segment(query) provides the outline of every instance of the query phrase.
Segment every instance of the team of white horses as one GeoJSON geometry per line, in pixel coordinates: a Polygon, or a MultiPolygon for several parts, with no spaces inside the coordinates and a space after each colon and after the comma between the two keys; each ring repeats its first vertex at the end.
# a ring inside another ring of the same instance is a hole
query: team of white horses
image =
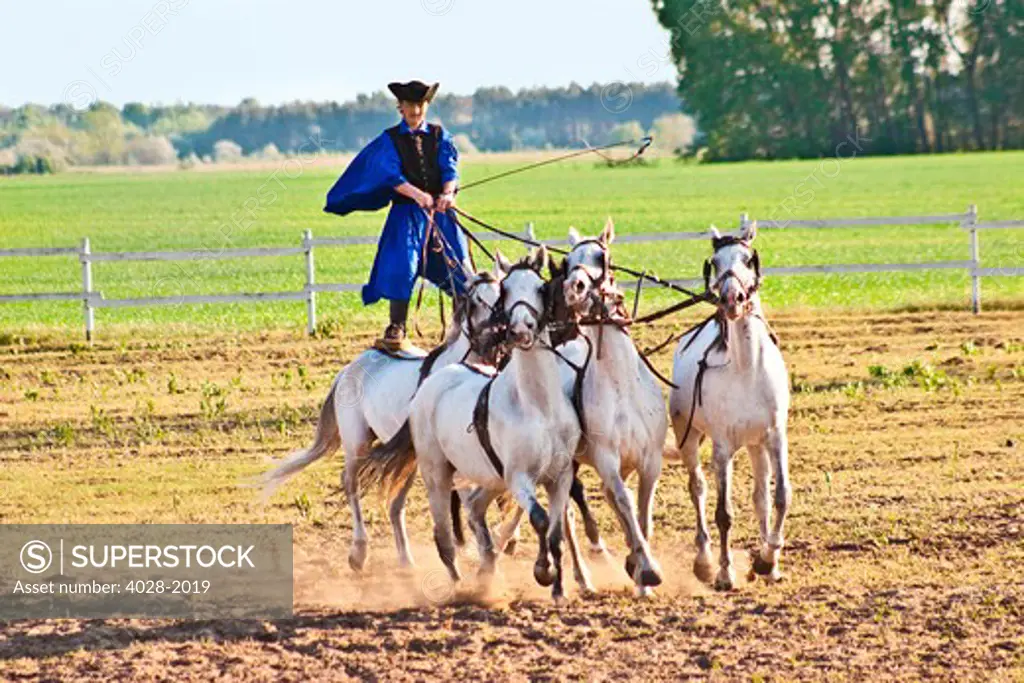
{"type": "Polygon", "coordinates": [[[313,446],[290,455],[264,477],[267,492],[309,464],[343,446],[346,456],[343,482],[354,520],[349,563],[358,572],[367,561],[368,541],[359,495],[371,480],[387,485],[390,516],[401,566],[412,566],[404,519],[404,504],[418,470],[426,486],[438,552],[453,580],[459,581],[456,546],[460,501],[476,540],[484,578],[493,573],[500,550],[510,550],[524,512],[541,540],[533,574],[539,583],[551,586],[556,601],[563,597],[562,540],[566,540],[579,589],[594,591],[585,562],[576,540],[570,496],[581,505],[593,554],[605,551],[574,472],[582,464],[594,468],[625,535],[628,552],[624,566],[642,596],[662,582],[662,571],[651,551],[654,496],[664,454],[681,458],[689,472],[689,491],[696,513],[694,574],[724,591],[736,584],[728,538],[732,520],[731,486],[733,455],[744,445],[751,457],[754,480],[753,501],[762,543],[752,555],[752,572],[778,580],[784,521],[791,496],[787,459],[788,378],[783,359],[760,307],[760,271],[752,224],[737,236],[722,236],[712,227],[713,256],[705,263],[705,279],[717,305],[716,314],[680,339],[674,357],[669,409],[677,448],[665,449],[668,424],[662,390],[631,339],[609,265],[614,229],[610,219],[599,237],[585,239],[570,227],[570,253],[550,281],[547,249],[541,246],[514,266],[498,254],[494,273],[478,273],[468,284],[443,344],[424,358],[407,359],[368,349],[339,373],[322,408],[313,446]],[[714,571],[705,505],[707,487],[697,450],[706,437],[712,441],[717,493],[715,520],[720,536],[718,571],[714,571]],[[485,515],[498,496],[512,497],[517,508],[493,539],[485,515]],[[485,368],[495,347],[505,352],[501,369],[485,368]],[[624,481],[634,470],[638,475],[638,506],[624,481]],[[537,499],[538,487],[547,491],[547,511],[537,499]],[[567,325],[576,333],[564,340],[567,325]]]}

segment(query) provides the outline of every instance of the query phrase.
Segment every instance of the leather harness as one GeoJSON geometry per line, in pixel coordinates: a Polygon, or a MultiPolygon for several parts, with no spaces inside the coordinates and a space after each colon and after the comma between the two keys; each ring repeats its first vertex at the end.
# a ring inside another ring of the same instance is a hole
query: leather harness
{"type": "MultiPolygon", "coordinates": [[[[479,394],[473,410],[472,421],[466,432],[475,431],[482,448],[500,478],[504,478],[504,467],[494,448],[489,431],[489,398],[494,381],[498,375],[494,375],[486,383],[479,394]]],[[[593,349],[590,341],[584,337],[588,347],[588,353],[584,365],[578,366],[567,359],[553,346],[547,345],[548,349],[574,369],[576,376],[574,381],[571,402],[582,432],[586,434],[586,425],[583,402],[583,380],[592,355],[593,349]]],[[[550,282],[546,284],[544,313],[539,312],[527,302],[521,301],[514,303],[511,310],[520,305],[528,307],[538,321],[538,332],[547,326],[553,308],[554,290],[550,282]]],[[[504,312],[504,290],[494,310],[496,316],[507,317],[509,312],[504,312]]],[[[468,364],[462,363],[468,367],[480,373],[480,370],[468,364]]],[[[528,266],[518,264],[512,269],[528,266]]]]}
{"type": "MultiPolygon", "coordinates": [[[[474,407],[472,418],[472,423],[468,431],[475,431],[482,447],[489,460],[500,478],[504,478],[504,467],[493,446],[489,430],[489,399],[492,386],[497,375],[489,379],[481,391],[474,407]]],[[[589,340],[586,340],[588,344],[588,354],[587,359],[583,366],[577,367],[561,356],[558,352],[551,349],[573,368],[576,372],[571,398],[571,402],[582,432],[586,434],[586,424],[583,401],[583,382],[592,351],[589,340]]],[[[463,364],[476,371],[481,372],[468,364],[463,364]]]]}
{"type": "Polygon", "coordinates": [[[424,359],[419,371],[419,376],[417,384],[417,390],[430,374],[437,360],[444,351],[447,350],[447,343],[442,343],[433,349],[424,359]]]}
{"type": "Polygon", "coordinates": [[[479,441],[490,462],[500,478],[504,479],[504,467],[493,446],[489,431],[489,398],[492,386],[495,378],[491,378],[484,386],[479,395],[474,408],[471,427],[476,433],[479,441]]]}
{"type": "MultiPolygon", "coordinates": [[[[697,405],[702,405],[702,387],[705,374],[709,366],[707,361],[711,352],[716,349],[726,350],[728,341],[727,325],[723,312],[719,307],[715,313],[686,332],[682,336],[693,333],[679,353],[684,353],[694,342],[706,326],[713,321],[717,322],[719,330],[715,339],[707,348],[698,364],[698,369],[695,379],[690,411],[685,430],[678,446],[681,450],[691,431],[697,405]]],[[[750,297],[758,291],[761,281],[758,252],[750,246],[749,242],[738,237],[728,235],[713,239],[713,248],[715,252],[724,247],[734,245],[741,245],[752,252],[749,264],[755,273],[755,282],[747,293],[747,301],[749,306],[750,297]]],[[[710,291],[710,279],[712,268],[711,259],[706,259],[703,269],[706,291],[710,291]]],[[[757,313],[752,314],[764,323],[773,343],[778,347],[780,339],[765,319],[757,313]]],[[[731,268],[719,276],[716,281],[716,286],[729,277],[738,277],[731,268]]],[[[712,367],[724,367],[721,365],[712,367]]]]}

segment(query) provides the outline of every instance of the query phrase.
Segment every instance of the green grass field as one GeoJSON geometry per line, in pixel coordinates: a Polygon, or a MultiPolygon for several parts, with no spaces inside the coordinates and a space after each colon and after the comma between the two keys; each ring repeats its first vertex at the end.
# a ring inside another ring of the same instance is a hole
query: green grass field
{"type": "MultiPolygon", "coordinates": [[[[800,219],[849,216],[959,213],[977,203],[982,220],[1024,218],[1024,152],[962,155],[687,166],[664,159],[646,167],[608,169],[589,162],[554,165],[465,192],[459,202],[468,212],[515,231],[532,220],[540,237],[562,237],[570,224],[594,233],[611,214],[620,233],[705,230],[710,223],[733,230],[742,211],[754,218],[800,219]]],[[[224,247],[298,246],[305,228],[318,236],[375,235],[384,220],[384,212],[338,218],[321,213],[323,197],[341,168],[305,167],[293,160],[278,169],[140,174],[77,174],[0,180],[0,248],[77,245],[82,237],[90,237],[93,251],[156,250],[218,250],[224,247]],[[246,216],[247,202],[261,204],[255,221],[246,216]]],[[[763,266],[969,259],[968,238],[955,224],[834,230],[763,231],[758,240],[763,266]]],[[[967,306],[970,284],[965,272],[932,271],[908,274],[778,277],[767,280],[763,297],[770,308],[848,309],[967,306]]],[[[302,256],[276,258],[168,263],[95,264],[95,287],[109,298],[300,289],[305,282],[302,256]]],[[[97,330],[102,336],[125,330],[167,332],[201,329],[302,328],[306,314],[301,301],[252,305],[175,306],[97,311],[97,330]]],[[[0,260],[0,293],[80,290],[80,268],[75,257],[0,260]]],[[[617,246],[615,261],[671,277],[698,277],[709,246],[702,241],[617,246]]],[[[73,301],[0,305],[0,330],[23,332],[81,329],[81,305],[73,301]]],[[[374,252],[370,247],[317,250],[317,279],[321,282],[363,282],[374,252]]],[[[320,317],[346,326],[383,320],[384,306],[363,309],[356,295],[320,295],[320,317]]],[[[982,256],[985,266],[1024,265],[1024,232],[1005,230],[982,233],[982,256]]],[[[986,305],[1012,305],[1024,299],[1024,278],[990,278],[983,286],[986,305]]],[[[462,167],[465,182],[510,168],[515,164],[475,163],[469,158],[462,167]]],[[[643,300],[648,307],[671,300],[654,292],[643,300]]],[[[523,253],[518,245],[506,246],[513,257],[523,253]]]]}

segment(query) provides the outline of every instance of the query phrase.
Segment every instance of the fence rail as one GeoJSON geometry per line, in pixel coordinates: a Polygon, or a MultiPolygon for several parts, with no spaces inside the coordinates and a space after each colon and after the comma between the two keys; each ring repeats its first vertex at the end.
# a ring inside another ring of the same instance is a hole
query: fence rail
{"type": "Polygon", "coordinates": [[[836,228],[862,226],[897,225],[931,224],[942,223],[962,222],[968,220],[971,216],[970,209],[967,213],[925,216],[902,216],[868,217],[821,219],[784,221],[764,220],[758,220],[758,227],[771,229],[794,228],[836,228]]]}
{"type": "MultiPolygon", "coordinates": [[[[307,305],[307,330],[312,335],[317,327],[316,294],[321,293],[346,293],[359,291],[362,285],[354,283],[315,283],[314,253],[317,247],[341,247],[376,244],[377,237],[359,236],[332,238],[313,238],[311,231],[306,230],[300,247],[226,249],[210,251],[92,252],[89,239],[85,237],[79,247],[61,247],[0,249],[0,257],[46,257],[76,254],[82,268],[82,290],[77,292],[48,292],[0,295],[0,303],[29,302],[48,300],[82,301],[86,338],[91,341],[95,326],[95,309],[197,304],[244,303],[272,301],[305,301],[307,305]],[[93,287],[92,264],[103,262],[134,262],[208,260],[304,255],[307,282],[302,290],[281,292],[246,292],[242,293],[108,299],[93,287]]],[[[972,279],[972,308],[976,314],[981,311],[981,278],[997,276],[1024,276],[1024,267],[982,268],[978,231],[993,229],[1024,229],[1024,220],[1009,220],[978,222],[976,205],[961,214],[841,218],[785,221],[758,221],[758,229],[814,228],[848,228],[865,226],[957,223],[969,233],[970,259],[933,262],[838,264],[768,267],[763,271],[769,275],[838,274],[935,270],[966,270],[972,279]]],[[[618,236],[617,243],[640,243],[707,239],[710,233],[703,231],[635,234],[618,236]]],[[[681,286],[699,286],[704,281],[694,278],[670,281],[681,286]]],[[[499,241],[507,239],[487,232],[477,236],[483,241],[499,241]]],[[[519,236],[533,239],[532,224],[528,224],[519,236]]],[[[548,245],[566,245],[567,239],[543,240],[548,245]]],[[[744,213],[739,224],[741,230],[751,222],[744,213]]],[[[636,280],[620,283],[632,287],[636,280]]]]}
{"type": "Polygon", "coordinates": [[[1003,221],[1000,221],[977,223],[973,226],[975,230],[990,229],[1016,229],[1024,227],[1024,221],[1014,220],[1007,220],[1003,221]]]}
{"type": "Polygon", "coordinates": [[[32,293],[9,295],[0,295],[0,303],[26,302],[30,301],[51,300],[80,300],[84,297],[81,292],[45,292],[43,293],[32,293]]]}
{"type": "Polygon", "coordinates": [[[199,250],[194,251],[152,252],[104,252],[90,254],[89,262],[136,262],[159,261],[169,262],[175,261],[212,260],[295,255],[304,253],[304,247],[296,248],[251,248],[225,249],[217,251],[199,250]]]}
{"type": "Polygon", "coordinates": [[[59,247],[55,248],[30,248],[8,249],[0,249],[0,257],[16,257],[45,256],[65,254],[74,254],[79,252],[79,249],[74,247],[59,247]]]}

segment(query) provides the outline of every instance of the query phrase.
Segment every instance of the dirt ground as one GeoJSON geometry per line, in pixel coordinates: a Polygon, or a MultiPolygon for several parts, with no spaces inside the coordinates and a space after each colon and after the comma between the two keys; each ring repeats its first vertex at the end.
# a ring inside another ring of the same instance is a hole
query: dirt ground
{"type": "MultiPolygon", "coordinates": [[[[651,600],[634,598],[621,569],[622,539],[590,476],[586,482],[615,559],[593,564],[600,595],[581,598],[570,581],[568,604],[557,608],[529,576],[534,539],[526,532],[516,557],[503,559],[497,584],[484,591],[470,579],[456,590],[438,569],[421,488],[412,497],[409,516],[418,568],[411,574],[398,573],[384,513],[374,496],[365,502],[373,539],[368,573],[354,577],[346,563],[350,516],[336,489],[342,457],[315,464],[263,505],[253,491],[238,485],[309,440],[315,415],[334,373],[369,341],[369,332],[309,341],[282,333],[202,339],[130,337],[87,347],[54,338],[4,337],[0,358],[0,523],[176,522],[201,523],[288,522],[295,525],[295,617],[279,621],[63,620],[0,622],[0,680],[277,680],[580,679],[843,680],[1024,680],[1024,456],[1024,312],[994,311],[979,316],[950,312],[827,315],[821,312],[772,315],[792,374],[791,457],[794,498],[782,559],[783,583],[743,582],[734,592],[718,594],[691,577],[693,514],[681,466],[668,464],[657,495],[654,547],[667,579],[651,600]]],[[[742,578],[755,540],[748,460],[737,457],[735,553],[742,578]]],[[[641,346],[662,340],[671,327],[644,331],[641,346]]],[[[473,556],[466,550],[462,568],[472,577],[473,556]]],[[[667,371],[671,354],[662,353],[656,363],[667,371]]]]}

